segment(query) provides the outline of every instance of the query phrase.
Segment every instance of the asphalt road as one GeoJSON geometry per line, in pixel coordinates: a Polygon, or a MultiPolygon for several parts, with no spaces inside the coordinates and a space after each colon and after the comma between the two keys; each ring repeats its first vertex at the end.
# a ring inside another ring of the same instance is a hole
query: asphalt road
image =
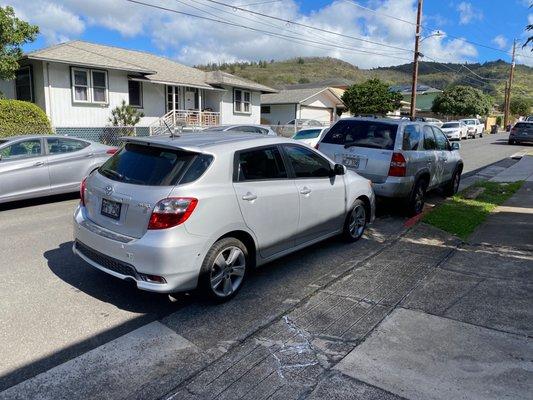
{"type": "MultiPolygon", "coordinates": [[[[209,334],[204,327],[213,316],[206,319],[206,307],[198,305],[198,299],[193,296],[183,296],[173,301],[167,297],[138,291],[129,284],[113,278],[90,267],[72,254],[71,217],[77,202],[76,196],[64,196],[5,205],[0,210],[0,266],[2,273],[0,285],[0,352],[2,359],[0,366],[0,391],[72,358],[151,321],[161,319],[166,316],[169,326],[176,324],[197,337],[206,334],[205,340],[210,341],[209,334]]],[[[383,242],[400,230],[404,219],[397,217],[382,217],[375,224],[370,237],[350,247],[333,240],[317,245],[271,264],[252,277],[249,287],[231,302],[246,323],[246,329],[250,329],[276,313],[292,301],[305,297],[309,292],[309,287],[326,273],[333,273],[346,263],[378,251],[383,242]],[[259,306],[253,301],[260,292],[265,299],[259,306]]],[[[522,146],[507,146],[506,141],[507,135],[500,134],[461,142],[461,153],[465,161],[465,173],[471,172],[506,158],[520,150],[522,146]]],[[[220,333],[229,341],[247,333],[234,326],[229,326],[220,333]]]]}

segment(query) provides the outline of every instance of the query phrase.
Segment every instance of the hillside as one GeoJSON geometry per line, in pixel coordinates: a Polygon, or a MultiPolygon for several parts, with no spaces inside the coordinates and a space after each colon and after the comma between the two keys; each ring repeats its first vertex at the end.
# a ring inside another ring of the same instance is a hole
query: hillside
{"type": "MultiPolygon", "coordinates": [[[[405,84],[411,82],[412,63],[390,67],[383,67],[367,70],[359,68],[347,62],[338,59],[326,57],[322,58],[318,57],[307,58],[300,57],[282,61],[262,61],[249,63],[219,64],[196,66],[205,70],[222,69],[242,77],[247,78],[272,87],[279,88],[292,84],[316,82],[329,79],[342,79],[357,83],[375,77],[383,80],[390,84],[405,84]]],[[[467,84],[479,88],[494,97],[498,104],[503,100],[505,83],[501,81],[483,80],[473,74],[460,64],[451,63],[444,65],[431,62],[421,62],[419,66],[419,79],[420,83],[443,89],[452,84],[467,84]]],[[[467,64],[468,68],[481,77],[493,79],[507,79],[509,71],[509,64],[501,60],[478,64],[467,64]]],[[[517,65],[515,71],[514,89],[515,94],[533,98],[533,68],[522,65],[517,65]]]]}

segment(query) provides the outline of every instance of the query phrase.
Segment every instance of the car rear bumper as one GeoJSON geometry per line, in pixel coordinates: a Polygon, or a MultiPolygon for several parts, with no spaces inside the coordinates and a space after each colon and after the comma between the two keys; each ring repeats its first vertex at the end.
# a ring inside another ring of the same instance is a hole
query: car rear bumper
{"type": "Polygon", "coordinates": [[[74,239],[73,252],[94,267],[120,279],[134,281],[138,289],[162,293],[169,293],[194,289],[197,285],[200,270],[205,250],[206,238],[189,234],[184,227],[180,226],[166,230],[149,231],[140,239],[120,235],[100,227],[89,220],[86,215],[84,207],[80,206],[76,211],[74,217],[74,239]],[[165,283],[157,283],[148,281],[146,275],[153,275],[165,278],[165,283]]]}
{"type": "Polygon", "coordinates": [[[373,183],[374,193],[375,191],[376,196],[382,197],[393,198],[404,198],[410,195],[414,182],[414,177],[387,177],[386,181],[382,183],[373,183]]]}

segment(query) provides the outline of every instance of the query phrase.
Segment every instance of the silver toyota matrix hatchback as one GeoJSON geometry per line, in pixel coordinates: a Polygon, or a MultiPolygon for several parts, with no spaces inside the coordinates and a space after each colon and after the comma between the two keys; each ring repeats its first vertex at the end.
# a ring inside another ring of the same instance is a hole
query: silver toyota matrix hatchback
{"type": "Polygon", "coordinates": [[[81,200],[74,217],[74,252],[91,265],[118,278],[134,281],[139,289],[165,293],[190,290],[199,287],[214,300],[226,300],[234,296],[240,288],[249,269],[340,233],[351,242],[361,237],[368,222],[373,219],[375,201],[370,181],[339,164],[335,164],[317,151],[290,139],[245,133],[188,134],[178,137],[128,138],[126,144],[100,168],[89,175],[81,184],[81,200]]]}

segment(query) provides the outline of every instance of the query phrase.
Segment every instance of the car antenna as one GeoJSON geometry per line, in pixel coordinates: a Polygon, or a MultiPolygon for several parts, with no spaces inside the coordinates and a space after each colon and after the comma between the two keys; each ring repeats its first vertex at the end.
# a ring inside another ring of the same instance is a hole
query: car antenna
{"type": "Polygon", "coordinates": [[[170,133],[170,138],[180,137],[181,136],[182,126],[176,127],[173,129],[171,128],[165,120],[163,120],[164,123],[166,127],[170,133]],[[179,130],[179,133],[176,133],[176,130],[179,130]]]}

